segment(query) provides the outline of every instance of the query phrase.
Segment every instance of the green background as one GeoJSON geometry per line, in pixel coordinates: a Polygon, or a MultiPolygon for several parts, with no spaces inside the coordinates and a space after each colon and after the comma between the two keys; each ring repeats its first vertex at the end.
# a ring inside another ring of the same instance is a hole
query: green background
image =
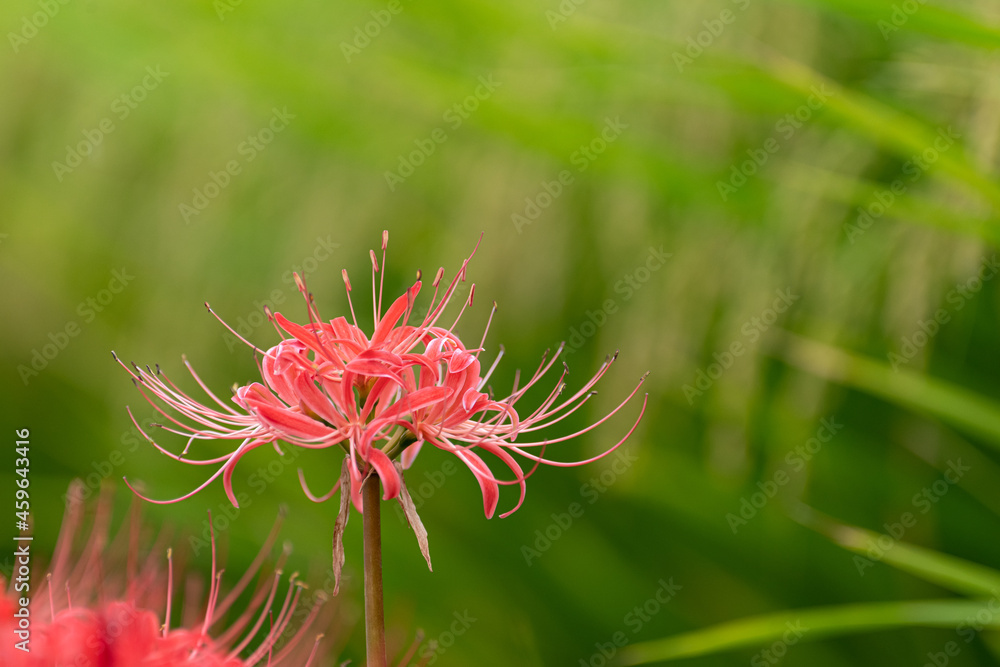
{"type": "MultiPolygon", "coordinates": [[[[5,432],[30,427],[36,549],[53,548],[67,483],[78,476],[114,486],[119,517],[130,502],[120,477],[141,480],[155,498],[177,497],[204,480],[206,470],[168,461],[134,434],[125,405],[142,421],[155,416],[109,353],[161,367],[188,388],[182,353],[219,394],[258,377],[250,349],[232,345],[203,302],[235,326],[268,299],[293,320],[305,314],[288,272],[302,268],[327,318],[347,311],[339,269],[349,270],[362,323],[369,323],[368,252],[389,229],[386,295],[399,295],[417,271],[453,274],[483,232],[483,242],[468,271],[477,297],[457,331],[475,346],[494,299],[500,306],[487,340],[487,359],[503,344],[507,353],[491,384],[504,396],[517,368],[533,369],[545,348],[592,331],[568,358],[570,390],[583,384],[609,352],[622,351],[595,399],[555,431],[584,427],[616,404],[648,369],[649,410],[626,449],[636,461],[619,476],[604,462],[567,470],[544,467],[529,481],[526,504],[510,518],[485,520],[475,479],[460,464],[419,508],[430,537],[435,572],[427,571],[409,529],[386,506],[384,563],[390,636],[397,651],[420,629],[438,639],[465,610],[477,621],[435,660],[440,665],[601,665],[600,644],[621,633],[632,646],[748,617],[779,612],[775,625],[729,627],[692,639],[682,665],[770,664],[760,652],[780,639],[786,619],[812,629],[781,658],[783,665],[919,665],[957,639],[960,665],[997,664],[1000,642],[987,630],[962,641],[958,624],[981,603],[908,606],[911,601],[985,599],[1000,576],[969,565],[1000,566],[998,285],[988,267],[999,239],[1000,13],[986,0],[930,3],[840,0],[680,2],[421,2],[345,2],[139,3],[81,0],[52,5],[16,0],[0,7],[0,263],[5,315],[0,334],[5,432]],[[870,539],[847,525],[884,533],[908,511],[914,519],[900,542],[862,569],[847,546],[870,539]],[[671,579],[682,587],[674,599],[639,624],[627,615],[671,579]],[[34,355],[75,322],[80,329],[36,375],[26,373],[34,355]],[[276,108],[294,116],[261,151],[240,146],[267,126],[276,108]],[[829,418],[844,426],[799,466],[795,455],[829,418]],[[412,174],[390,186],[385,176],[422,147],[412,174]],[[574,502],[586,509],[565,531],[551,526],[574,502]],[[233,159],[240,170],[217,192],[207,185],[233,159]],[[971,468],[956,484],[940,482],[951,460],[971,468]],[[524,552],[547,530],[559,537],[531,560],[524,552]],[[603,473],[614,481],[595,499],[582,485],[603,473]],[[133,276],[120,294],[103,293],[116,270],[133,276]],[[780,289],[796,297],[784,313],[769,312],[780,289]],[[652,249],[671,254],[655,271],[644,271],[652,249]],[[566,183],[554,199],[538,196],[564,173],[566,183]],[[148,67],[167,74],[140,91],[148,67]],[[194,215],[196,192],[215,195],[194,215]],[[870,603],[844,613],[824,608],[870,603]],[[91,313],[87,298],[109,301],[91,313]]],[[[319,586],[329,563],[336,501],[313,505],[300,491],[294,468],[305,465],[316,493],[330,487],[340,469],[338,452],[307,452],[288,465],[263,448],[239,464],[233,485],[250,499],[222,536],[231,577],[250,562],[282,502],[291,508],[283,536],[296,545],[291,564],[319,586]],[[252,477],[268,465],[281,470],[272,484],[252,477]]],[[[151,522],[177,529],[176,548],[203,530],[206,508],[222,514],[226,499],[218,483],[187,502],[143,509],[151,522]]],[[[639,410],[638,400],[604,426],[546,453],[564,461],[591,456],[616,442],[639,410]]],[[[361,522],[355,514],[346,534],[349,583],[339,602],[355,619],[360,611],[361,522]]],[[[409,476],[415,486],[435,476],[451,457],[425,447],[409,476]]],[[[364,660],[361,622],[345,637],[342,659],[364,660]]],[[[249,334],[263,348],[279,340],[266,324],[249,334]]],[[[650,658],[684,653],[675,642],[649,652],[650,658]]],[[[200,445],[205,455],[225,452],[222,443],[200,445]]],[[[13,452],[1,469],[10,489],[13,452]]],[[[499,511],[517,502],[508,486],[499,511]]],[[[205,550],[192,563],[207,572],[205,550]]]]}

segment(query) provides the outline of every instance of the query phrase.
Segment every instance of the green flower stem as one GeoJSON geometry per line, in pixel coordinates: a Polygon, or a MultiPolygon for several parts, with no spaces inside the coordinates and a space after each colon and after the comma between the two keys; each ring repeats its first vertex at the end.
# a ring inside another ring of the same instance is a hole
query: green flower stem
{"type": "Polygon", "coordinates": [[[381,553],[380,510],[381,494],[379,477],[373,473],[365,481],[363,488],[363,510],[365,612],[367,657],[367,667],[387,667],[385,641],[381,553]]]}

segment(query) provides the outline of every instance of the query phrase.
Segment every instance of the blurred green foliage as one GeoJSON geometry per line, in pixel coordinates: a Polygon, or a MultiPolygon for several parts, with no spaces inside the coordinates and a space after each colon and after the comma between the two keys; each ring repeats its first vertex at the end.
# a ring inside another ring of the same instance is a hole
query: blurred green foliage
{"type": "MultiPolygon", "coordinates": [[[[633,660],[678,657],[689,665],[767,664],[786,622],[813,623],[815,632],[781,653],[783,665],[916,665],[958,640],[961,665],[996,664],[1000,643],[991,630],[959,636],[961,620],[980,609],[1000,560],[998,287],[990,268],[999,239],[1000,17],[996,3],[838,0],[651,2],[182,2],[13,1],[0,8],[8,48],[0,58],[0,272],[4,285],[4,432],[30,427],[37,548],[54,546],[66,485],[74,476],[114,485],[121,516],[130,501],[120,477],[141,480],[155,498],[179,496],[203,481],[203,470],[169,461],[141,442],[124,409],[131,404],[141,422],[157,418],[109,354],[161,367],[188,388],[182,353],[219,393],[257,375],[251,351],[231,342],[203,302],[263,347],[278,339],[258,315],[267,300],[295,320],[305,315],[289,273],[303,269],[326,317],[345,313],[340,268],[353,275],[357,309],[367,313],[364,278],[382,229],[390,230],[386,294],[399,294],[417,270],[454,272],[483,231],[483,243],[469,270],[477,298],[458,330],[477,341],[494,299],[500,304],[486,347],[508,351],[492,383],[499,391],[563,339],[580,346],[568,355],[570,388],[581,385],[609,352],[622,351],[599,396],[565,425],[567,431],[599,418],[648,370],[649,412],[626,449],[637,461],[620,475],[605,461],[582,468],[538,470],[523,508],[506,520],[483,518],[477,484],[468,472],[443,473],[446,455],[425,449],[410,474],[411,484],[431,491],[421,506],[436,570],[428,573],[408,528],[387,511],[384,560],[390,635],[400,648],[420,629],[443,640],[457,612],[478,619],[437,658],[441,665],[602,665],[601,646],[625,638],[633,660]],[[885,553],[867,552],[907,512],[915,519],[885,553]],[[955,483],[935,486],[958,459],[971,469],[955,483]],[[667,604],[646,604],[670,581],[682,587],[667,604]],[[810,443],[825,418],[842,425],[832,438],[810,443]],[[574,502],[585,510],[565,531],[559,524],[574,502]],[[772,311],[782,290],[791,305],[772,311]]],[[[228,519],[222,538],[230,574],[248,565],[282,503],[289,504],[294,566],[320,586],[329,563],[335,503],[313,504],[300,491],[295,468],[303,465],[317,494],[332,486],[340,467],[336,452],[305,452],[291,463],[260,449],[238,467],[234,486],[249,499],[236,515],[218,485],[179,505],[143,507],[148,517],[197,545],[209,508],[228,519]]],[[[566,461],[599,452],[626,431],[638,404],[599,429],[548,452],[566,461]]],[[[360,521],[347,531],[349,583],[339,603],[360,610],[360,521]]],[[[363,660],[363,635],[358,625],[341,659],[363,660]]],[[[500,509],[517,501],[508,488],[500,509]]],[[[206,550],[193,557],[207,572],[206,550]]]]}

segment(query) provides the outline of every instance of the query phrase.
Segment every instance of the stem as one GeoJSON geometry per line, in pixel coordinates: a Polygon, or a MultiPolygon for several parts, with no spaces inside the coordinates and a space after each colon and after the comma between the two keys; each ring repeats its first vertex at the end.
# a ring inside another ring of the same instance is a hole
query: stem
{"type": "Polygon", "coordinates": [[[387,663],[385,646],[380,521],[380,478],[373,472],[363,485],[363,510],[365,613],[367,649],[367,667],[386,667],[387,663]]]}

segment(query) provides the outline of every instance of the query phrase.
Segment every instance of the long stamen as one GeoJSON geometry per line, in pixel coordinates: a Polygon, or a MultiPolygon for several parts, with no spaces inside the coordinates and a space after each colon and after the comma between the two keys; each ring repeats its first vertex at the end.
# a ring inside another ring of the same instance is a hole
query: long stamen
{"type": "Polygon", "coordinates": [[[211,307],[208,302],[204,304],[210,313],[228,330],[239,340],[247,345],[255,351],[263,353],[264,352],[248,341],[225,322],[211,307]]]}
{"type": "Polygon", "coordinates": [[[215,613],[217,617],[221,618],[247,586],[260,569],[273,547],[281,528],[288,513],[287,507],[282,506],[269,534],[265,540],[254,560],[236,585],[216,608],[215,613]]]}
{"type": "Polygon", "coordinates": [[[372,303],[374,327],[377,328],[380,320],[380,302],[376,295],[376,287],[375,283],[376,276],[379,272],[379,266],[374,251],[370,249],[370,258],[372,266],[372,303]]]}
{"type": "Polygon", "coordinates": [[[166,606],[163,628],[163,637],[166,638],[170,630],[171,610],[173,586],[173,564],[172,549],[167,549],[168,573],[167,593],[166,606]]]}
{"type": "Polygon", "coordinates": [[[378,309],[377,319],[381,319],[381,310],[385,269],[386,262],[385,262],[388,239],[388,230],[383,230],[382,243],[382,272],[380,276],[379,286],[378,309]]]}
{"type": "MultiPolygon", "coordinates": [[[[484,348],[487,335],[495,314],[498,308],[496,301],[494,299],[490,314],[487,321],[479,347],[475,353],[477,359],[484,348]]],[[[481,387],[492,372],[492,367],[479,385],[481,387]]]]}
{"type": "Polygon", "coordinates": [[[52,578],[52,574],[48,573],[46,576],[46,580],[47,584],[49,601],[50,607],[50,615],[53,619],[55,616],[55,609],[54,600],[51,583],[52,578]]]}
{"type": "Polygon", "coordinates": [[[351,293],[352,289],[348,274],[346,269],[342,269],[342,277],[344,282],[350,309],[355,327],[358,327],[358,321],[353,307],[353,303],[351,297],[351,293]]]}
{"type": "Polygon", "coordinates": [[[302,667],[310,667],[314,659],[317,654],[320,644],[325,635],[319,634],[316,638],[312,649],[304,666],[302,667]]]}

